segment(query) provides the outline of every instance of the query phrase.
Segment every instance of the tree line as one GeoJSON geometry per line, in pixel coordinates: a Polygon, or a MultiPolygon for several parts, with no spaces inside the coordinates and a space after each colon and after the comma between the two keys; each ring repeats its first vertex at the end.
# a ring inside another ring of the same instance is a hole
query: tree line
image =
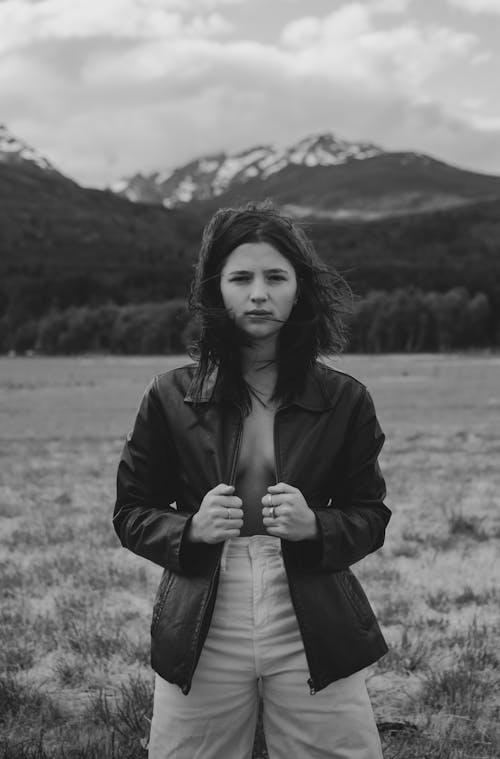
{"type": "MultiPolygon", "coordinates": [[[[78,352],[85,351],[109,351],[142,352],[173,351],[182,343],[177,322],[172,323],[170,308],[164,303],[184,301],[189,288],[207,210],[200,206],[171,210],[131,203],[105,192],[84,190],[71,183],[46,182],[41,174],[19,175],[5,167],[5,177],[0,169],[0,351],[78,352]],[[145,336],[134,337],[135,323],[144,324],[145,336]],[[161,324],[159,331],[150,322],[161,324]]],[[[351,350],[444,350],[481,346],[497,347],[500,318],[500,204],[492,199],[461,208],[369,221],[340,221],[305,219],[301,222],[323,260],[342,274],[359,297],[351,323],[351,350]]]]}
{"type": "MultiPolygon", "coordinates": [[[[349,351],[368,353],[397,352],[423,352],[500,347],[500,324],[494,317],[488,295],[481,292],[471,293],[464,287],[456,287],[444,292],[426,291],[416,288],[400,288],[392,291],[374,290],[355,300],[349,320],[349,351]]],[[[24,322],[12,329],[6,318],[0,319],[0,351],[22,353],[32,352],[50,355],[97,353],[140,355],[185,353],[197,331],[185,299],[176,298],[168,301],[120,305],[110,303],[93,306],[86,305],[52,310],[41,317],[24,322]]]]}

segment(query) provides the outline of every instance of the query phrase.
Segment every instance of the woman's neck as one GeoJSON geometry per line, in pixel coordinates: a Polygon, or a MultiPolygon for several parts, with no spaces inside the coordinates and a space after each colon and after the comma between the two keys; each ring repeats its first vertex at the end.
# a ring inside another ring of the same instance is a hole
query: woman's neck
{"type": "Polygon", "coordinates": [[[241,353],[241,363],[242,375],[249,387],[251,394],[260,401],[263,405],[267,406],[274,391],[278,372],[275,351],[250,349],[244,348],[241,353]]]}
{"type": "Polygon", "coordinates": [[[269,374],[277,374],[276,361],[276,352],[274,347],[267,346],[244,347],[241,351],[241,367],[243,375],[258,373],[269,374]]]}

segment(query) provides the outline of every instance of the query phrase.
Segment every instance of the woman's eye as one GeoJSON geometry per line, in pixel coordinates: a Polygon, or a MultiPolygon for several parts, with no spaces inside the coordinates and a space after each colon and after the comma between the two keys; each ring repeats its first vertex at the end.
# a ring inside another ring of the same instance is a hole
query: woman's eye
{"type": "Polygon", "coordinates": [[[235,276],[230,279],[230,282],[244,282],[248,280],[248,278],[247,276],[239,275],[240,276],[235,276]]]}
{"type": "Polygon", "coordinates": [[[285,277],[284,277],[281,275],[271,275],[269,278],[270,281],[274,282],[278,282],[285,281],[285,277]]]}

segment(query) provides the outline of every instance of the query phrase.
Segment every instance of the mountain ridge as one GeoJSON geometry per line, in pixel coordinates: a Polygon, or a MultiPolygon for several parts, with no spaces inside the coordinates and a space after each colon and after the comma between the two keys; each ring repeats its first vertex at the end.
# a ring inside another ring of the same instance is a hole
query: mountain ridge
{"type": "Polygon", "coordinates": [[[136,202],[159,204],[171,208],[192,204],[210,207],[244,201],[269,197],[294,216],[368,220],[395,215],[418,213],[456,207],[474,202],[500,197],[500,177],[468,171],[415,151],[387,151],[371,142],[351,142],[328,133],[310,135],[287,147],[278,149],[270,145],[257,145],[236,153],[223,152],[201,156],[170,171],[158,171],[147,174],[138,173],[112,184],[111,190],[136,202]]]}
{"type": "Polygon", "coordinates": [[[28,143],[14,135],[5,124],[0,123],[0,162],[6,164],[27,165],[33,165],[42,170],[51,173],[63,176],[46,157],[35,148],[28,143]]]}
{"type": "Polygon", "coordinates": [[[124,179],[112,184],[110,189],[120,194],[124,194],[131,200],[142,199],[143,184],[153,182],[154,186],[149,188],[152,196],[166,207],[172,207],[181,203],[208,199],[222,194],[236,184],[243,184],[250,179],[258,178],[264,181],[274,174],[290,165],[323,166],[339,165],[350,160],[359,160],[383,153],[382,149],[371,143],[356,143],[338,139],[332,134],[319,134],[306,137],[288,147],[280,149],[270,145],[257,145],[236,153],[221,152],[200,157],[170,171],[154,172],[150,175],[137,174],[128,180],[124,179]]]}
{"type": "MultiPolygon", "coordinates": [[[[171,209],[192,207],[196,214],[205,217],[221,206],[240,204],[253,200],[271,199],[287,213],[299,219],[310,218],[338,221],[367,221],[464,207],[476,202],[500,199],[500,177],[465,170],[415,151],[388,151],[373,143],[364,141],[352,142],[328,133],[314,133],[284,147],[277,148],[269,144],[257,145],[234,153],[220,152],[198,157],[184,165],[167,171],[157,171],[147,174],[138,173],[113,183],[109,190],[115,195],[134,202],[171,209]]],[[[78,183],[58,171],[48,159],[26,142],[14,136],[5,125],[0,124],[0,165],[17,166],[64,181],[69,192],[80,187],[78,183]]]]}
{"type": "MultiPolygon", "coordinates": [[[[34,323],[45,315],[74,307],[94,308],[108,304],[157,303],[176,298],[187,298],[204,225],[215,208],[231,200],[226,193],[210,201],[188,203],[174,209],[142,203],[133,203],[109,191],[83,188],[69,179],[27,161],[0,162],[0,351],[10,348],[14,334],[26,346],[36,330],[34,323]]],[[[322,259],[345,275],[357,296],[412,287],[427,292],[444,292],[457,287],[467,288],[471,293],[484,292],[491,306],[491,325],[500,324],[500,202],[472,201],[465,207],[365,221],[322,218],[301,220],[322,259]]],[[[300,172],[300,166],[287,167],[290,183],[294,172],[300,172]]],[[[381,177],[376,171],[371,177],[376,189],[381,177]]],[[[268,177],[268,184],[277,180],[279,172],[268,177]]],[[[312,167],[311,172],[324,172],[326,167],[312,167]]]]}

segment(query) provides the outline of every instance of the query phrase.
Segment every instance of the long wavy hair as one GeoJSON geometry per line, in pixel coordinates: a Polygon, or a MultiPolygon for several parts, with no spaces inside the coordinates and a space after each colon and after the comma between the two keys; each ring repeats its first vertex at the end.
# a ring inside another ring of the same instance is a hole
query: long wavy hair
{"type": "Polygon", "coordinates": [[[218,383],[223,399],[237,401],[247,414],[251,407],[250,391],[242,376],[239,348],[251,344],[251,339],[237,327],[225,309],[220,288],[221,271],[229,255],[241,244],[266,242],[280,252],[294,267],[298,285],[297,300],[288,319],[280,329],[277,345],[277,380],[272,399],[288,402],[302,389],[308,371],[320,355],[337,355],[343,350],[346,340],[345,315],[350,311],[351,292],[345,280],[319,258],[311,241],[297,223],[279,211],[269,201],[252,203],[236,208],[225,208],[218,210],[205,227],[189,300],[190,308],[197,318],[200,335],[189,353],[198,363],[195,379],[194,401],[200,398],[205,378],[214,368],[218,368],[218,383]]]}

